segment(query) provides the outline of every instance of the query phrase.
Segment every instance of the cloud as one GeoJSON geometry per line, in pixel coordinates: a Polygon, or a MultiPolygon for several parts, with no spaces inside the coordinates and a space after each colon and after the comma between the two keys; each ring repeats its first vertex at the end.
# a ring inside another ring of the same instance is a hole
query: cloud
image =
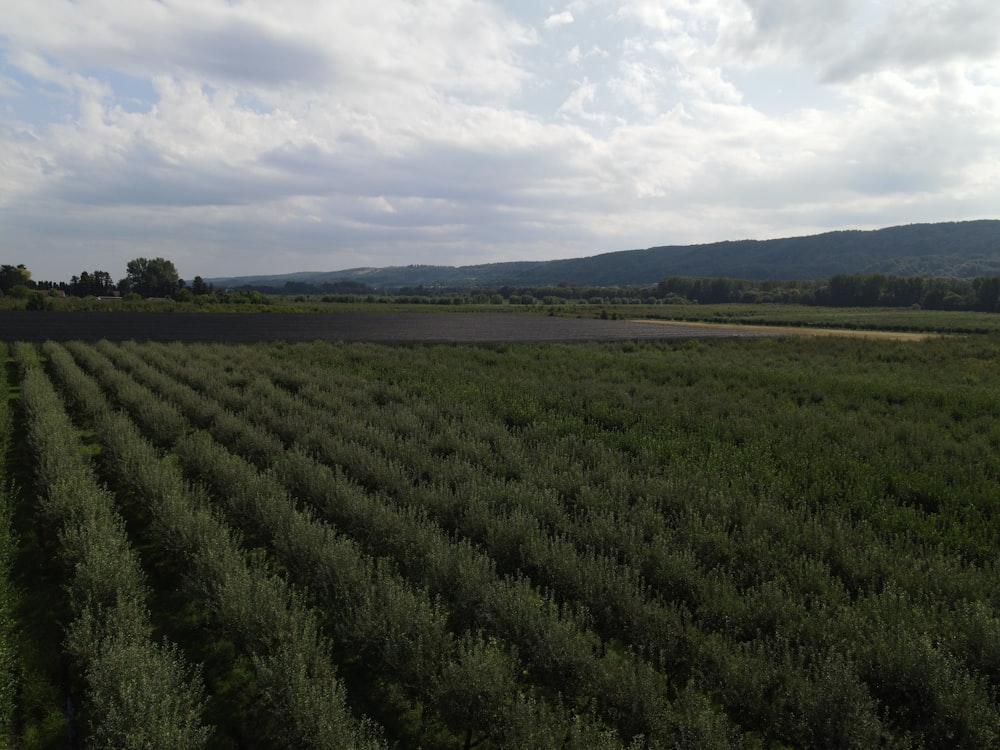
{"type": "Polygon", "coordinates": [[[987,216],[1000,201],[1000,52],[996,46],[997,10],[979,0],[934,4],[736,0],[574,0],[558,12],[481,0],[386,0],[369,6],[289,0],[280,7],[209,0],[119,4],[113,0],[13,3],[0,33],[0,231],[7,253],[35,260],[39,279],[102,266],[117,275],[137,253],[175,258],[182,275],[222,275],[370,265],[563,257],[668,243],[787,235],[836,227],[987,216]],[[781,87],[784,107],[765,107],[769,87],[781,87]],[[572,19],[571,39],[544,32],[572,19]]]}
{"type": "Polygon", "coordinates": [[[545,28],[549,29],[572,24],[574,21],[574,15],[569,11],[563,11],[563,12],[551,15],[546,18],[543,24],[545,28]]]}
{"type": "Polygon", "coordinates": [[[596,120],[601,119],[600,113],[587,112],[587,106],[594,102],[598,88],[596,84],[584,78],[576,87],[559,107],[556,114],[564,117],[572,116],[586,120],[596,120]]]}
{"type": "Polygon", "coordinates": [[[1000,50],[1000,6],[988,0],[965,0],[953,3],[917,2],[894,5],[880,23],[872,28],[855,44],[848,46],[842,54],[831,59],[823,72],[824,81],[843,82],[859,76],[884,70],[922,70],[957,61],[994,63],[1000,50]]]}
{"type": "Polygon", "coordinates": [[[790,52],[809,58],[832,54],[850,40],[851,26],[858,0],[743,0],[744,10],[733,13],[720,30],[721,42],[746,58],[749,63],[771,62],[790,52]]]}
{"type": "Polygon", "coordinates": [[[12,98],[20,95],[22,88],[18,81],[11,77],[0,75],[0,98],[12,98]]]}
{"type": "Polygon", "coordinates": [[[874,4],[851,0],[742,0],[724,13],[718,27],[718,51],[730,56],[734,65],[748,67],[780,64],[791,58],[812,66],[822,81],[829,83],[844,82],[865,74],[886,70],[917,70],[957,60],[976,61],[994,61],[1000,50],[1000,6],[990,0],[956,0],[952,2],[887,0],[874,4]]]}
{"type": "Polygon", "coordinates": [[[247,87],[275,91],[288,87],[313,91],[331,85],[357,94],[373,83],[428,86],[440,90],[507,92],[515,91],[523,79],[513,51],[517,46],[534,43],[530,29],[509,19],[493,5],[483,0],[447,0],[411,3],[391,0],[363,7],[346,4],[317,4],[301,0],[288,0],[278,14],[252,4],[232,4],[216,0],[177,0],[171,3],[132,3],[125,9],[110,0],[86,0],[53,8],[51,2],[21,4],[6,16],[7,36],[13,38],[15,48],[45,50],[46,55],[76,69],[115,69],[148,76],[163,75],[195,79],[217,86],[247,87]]]}

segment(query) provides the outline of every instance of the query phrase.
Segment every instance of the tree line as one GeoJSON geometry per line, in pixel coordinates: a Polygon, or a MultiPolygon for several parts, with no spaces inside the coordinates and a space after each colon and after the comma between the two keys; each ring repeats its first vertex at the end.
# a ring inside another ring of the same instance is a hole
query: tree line
{"type": "Polygon", "coordinates": [[[656,296],[665,301],[678,303],[693,302],[704,304],[735,303],[786,303],[836,307],[916,307],[939,310],[1000,311],[1000,276],[969,279],[873,274],[837,274],[825,280],[811,281],[796,281],[748,280],[721,278],[667,277],[656,286],[656,296]]]}
{"type": "Polygon", "coordinates": [[[938,310],[1000,311],[1000,276],[969,279],[922,276],[897,276],[881,274],[838,274],[826,279],[802,280],[745,279],[714,277],[667,276],[654,286],[600,286],[566,283],[542,286],[503,286],[495,288],[426,287],[421,286],[382,290],[356,282],[316,285],[305,282],[288,282],[282,287],[246,285],[238,290],[269,295],[322,296],[324,302],[386,302],[420,304],[609,305],[668,304],[794,304],[835,307],[915,307],[938,310]]]}
{"type": "Polygon", "coordinates": [[[399,303],[553,305],[576,304],[796,304],[832,307],[909,307],[938,310],[965,310],[1000,312],[1000,276],[957,278],[871,274],[839,274],[820,280],[785,280],[712,277],[667,276],[654,286],[582,286],[568,282],[554,285],[473,289],[417,286],[382,291],[356,281],[316,285],[305,282],[288,282],[282,287],[245,285],[235,290],[217,290],[198,275],[189,283],[180,278],[172,261],[158,257],[151,259],[140,257],[127,262],[126,275],[115,283],[111,273],[101,270],[83,271],[66,282],[34,281],[26,265],[0,264],[0,295],[29,299],[29,303],[44,304],[42,296],[168,298],[184,303],[207,297],[210,301],[268,303],[268,296],[324,295],[323,302],[364,302],[391,301],[399,303]]]}
{"type": "Polygon", "coordinates": [[[116,282],[111,273],[103,270],[83,271],[72,276],[69,282],[36,281],[32,279],[31,272],[24,264],[0,264],[0,296],[29,297],[35,292],[49,293],[56,296],[93,297],[124,297],[130,295],[147,298],[168,297],[181,300],[195,296],[214,293],[214,288],[197,275],[190,284],[180,277],[173,262],[160,257],[149,259],[140,256],[126,263],[126,275],[116,282]]]}

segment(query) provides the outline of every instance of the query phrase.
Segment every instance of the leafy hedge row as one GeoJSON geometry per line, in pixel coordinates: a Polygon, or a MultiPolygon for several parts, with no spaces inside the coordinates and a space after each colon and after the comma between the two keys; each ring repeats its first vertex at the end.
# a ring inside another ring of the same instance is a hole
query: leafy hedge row
{"type": "MultiPolygon", "coordinates": [[[[239,388],[225,395],[207,426],[218,439],[273,470],[293,493],[307,500],[323,518],[346,530],[373,554],[390,556],[408,578],[443,598],[449,608],[449,625],[457,632],[483,632],[516,646],[522,671],[550,695],[564,695],[586,710],[595,710],[628,738],[643,734],[654,746],[669,745],[678,735],[724,738],[733,733],[724,717],[687,685],[671,686],[665,676],[632,652],[609,648],[587,627],[586,614],[554,602],[549,592],[535,590],[523,576],[498,574],[493,561],[466,541],[454,541],[416,508],[398,507],[381,493],[370,493],[297,448],[285,451],[283,442],[252,422],[266,422],[267,409],[252,388],[239,388]],[[702,709],[689,716],[672,704],[671,696],[683,702],[701,701],[702,709]],[[243,401],[239,414],[229,414],[223,407],[235,408],[243,401]]],[[[218,396],[204,368],[185,367],[183,361],[171,356],[159,362],[172,370],[172,378],[197,379],[205,392],[218,396]]],[[[204,397],[169,378],[161,384],[182,400],[202,402],[191,413],[205,415],[211,410],[204,397]]],[[[285,403],[271,405],[284,413],[287,420],[301,425],[316,419],[290,411],[285,403]]]]}
{"type": "Polygon", "coordinates": [[[5,744],[12,730],[17,684],[16,650],[14,609],[16,602],[16,594],[11,577],[13,562],[17,544],[12,525],[14,497],[14,485],[5,468],[11,442],[13,426],[8,394],[7,360],[9,347],[0,341],[0,744],[5,744]]]}
{"type": "MultiPolygon", "coordinates": [[[[355,715],[374,715],[392,742],[424,747],[603,746],[984,748],[996,745],[1000,723],[1000,599],[997,589],[1000,500],[999,343],[981,337],[909,344],[816,340],[562,346],[410,347],[317,344],[256,346],[78,343],[44,348],[82,427],[97,428],[101,466],[147,555],[184,577],[190,608],[211,625],[209,639],[228,633],[251,667],[262,664],[260,638],[282,628],[268,597],[234,586],[228,605],[216,592],[237,557],[262,580],[279,580],[294,608],[306,613],[355,715]],[[255,601],[256,624],[241,625],[247,596],[255,601]]],[[[262,722],[265,747],[303,740],[278,689],[265,690],[266,670],[250,678],[256,705],[280,720],[262,722]]]]}
{"type": "Polygon", "coordinates": [[[61,346],[50,342],[42,347],[64,388],[76,406],[98,431],[109,467],[114,470],[134,502],[147,504],[155,538],[167,554],[181,557],[193,588],[203,596],[201,604],[239,646],[249,654],[264,698],[275,720],[269,725],[275,736],[266,739],[274,744],[306,748],[384,748],[378,729],[371,722],[354,718],[348,708],[343,684],[335,677],[328,640],[321,635],[314,615],[288,585],[264,561],[242,549],[235,534],[216,518],[170,460],[161,457],[124,413],[113,411],[93,379],[84,373],[61,346]]]}
{"type": "MultiPolygon", "coordinates": [[[[469,540],[466,513],[477,504],[471,485],[461,485],[463,464],[481,485],[494,473],[497,509],[535,492],[529,514],[557,543],[569,542],[580,556],[591,546],[636,569],[652,597],[682,608],[683,637],[661,653],[670,676],[689,674],[744,728],[781,743],[816,745],[918,743],[930,747],[990,747],[996,739],[999,665],[996,569],[997,459],[995,341],[954,339],[916,345],[849,341],[693,343],[659,347],[455,347],[299,346],[256,348],[162,346],[153,358],[179,378],[199,378],[200,365],[213,381],[197,384],[245,420],[268,426],[282,439],[241,448],[265,460],[289,444],[336,467],[365,493],[418,509],[469,540]],[[274,384],[312,407],[303,411],[274,391],[274,384]],[[460,488],[450,510],[439,501],[460,488]]],[[[553,566],[524,567],[524,550],[479,538],[495,562],[510,559],[541,586],[555,586],[553,566]]],[[[389,553],[406,566],[405,548],[389,553]]],[[[634,631],[616,631],[635,644],[634,631]]],[[[596,623],[605,639],[615,632],[596,623]]]]}
{"type": "MultiPolygon", "coordinates": [[[[184,468],[214,489],[221,503],[229,507],[233,523],[248,525],[253,536],[274,547],[281,562],[312,592],[323,611],[338,613],[327,622],[345,649],[356,654],[368,668],[390,678],[414,700],[424,702],[453,733],[492,741],[501,747],[546,747],[554,743],[572,747],[615,747],[607,731],[584,715],[574,717],[557,703],[550,705],[530,684],[521,684],[517,655],[499,648],[496,640],[471,627],[453,635],[454,617],[422,588],[414,588],[382,562],[363,553],[358,544],[337,536],[332,528],[314,521],[309,513],[296,510],[286,488],[274,477],[259,474],[253,467],[201,433],[181,437],[172,448],[184,468]]],[[[176,380],[159,378],[140,362],[118,352],[118,365],[156,382],[207,429],[246,448],[256,442],[255,456],[271,453],[278,462],[284,459],[282,445],[176,380]]],[[[99,361],[83,344],[70,348],[116,394],[125,399],[135,383],[122,382],[121,371],[99,361]]],[[[147,413],[167,406],[150,398],[146,404],[147,413]]],[[[148,430],[157,430],[156,420],[146,423],[138,412],[134,412],[148,430]]],[[[434,725],[433,714],[426,712],[422,723],[434,725]]],[[[537,644],[528,642],[525,650],[534,651],[537,644]]],[[[529,606],[538,610],[535,596],[529,606]]]]}
{"type": "MultiPolygon", "coordinates": [[[[503,746],[520,747],[550,743],[556,738],[577,734],[579,747],[599,747],[608,742],[599,727],[588,728],[587,721],[573,721],[527,694],[516,682],[511,656],[498,651],[495,642],[473,634],[457,640],[446,628],[440,604],[428,598],[426,592],[415,590],[382,564],[360,552],[356,545],[297,509],[283,488],[201,433],[177,438],[181,433],[168,427],[182,419],[176,410],[154,397],[86,345],[72,344],[67,348],[95,374],[118,402],[132,404],[134,417],[147,431],[179,440],[173,447],[183,466],[214,488],[230,512],[231,521],[247,530],[257,539],[271,543],[296,580],[305,584],[327,616],[327,628],[335,634],[340,650],[360,656],[366,668],[392,675],[398,685],[448,718],[453,731],[487,737],[503,746]],[[485,704],[493,706],[487,714],[482,711],[485,704]]],[[[168,385],[197,403],[204,398],[171,380],[168,385]]],[[[426,712],[421,723],[433,726],[432,716],[426,712]]],[[[200,414],[212,409],[211,403],[202,403],[200,414]]],[[[124,369],[142,366],[133,360],[124,369]]],[[[220,409],[215,418],[224,418],[220,409]]]]}
{"type": "MultiPolygon", "coordinates": [[[[785,457],[757,437],[774,414],[742,415],[743,403],[724,398],[711,405],[729,412],[688,426],[694,438],[703,429],[716,456],[712,465],[691,454],[697,443],[670,429],[668,444],[635,444],[657,434],[628,428],[648,413],[617,406],[607,393],[582,391],[579,360],[555,357],[545,370],[530,362],[503,370],[510,379],[495,404],[500,423],[473,406],[466,422],[454,396],[470,383],[489,404],[497,384],[461,371],[480,351],[436,350],[434,362],[425,350],[368,347],[363,361],[323,370],[289,366],[287,348],[273,371],[259,357],[243,364],[232,348],[173,348],[160,364],[239,411],[238,419],[275,428],[282,440],[257,435],[239,448],[274,466],[284,442],[337,467],[341,488],[359,487],[336,494],[335,511],[358,538],[369,538],[413,575],[423,575],[412,551],[426,548],[418,529],[430,522],[444,523],[469,540],[470,523],[495,527],[494,541],[479,538],[495,561],[515,556],[515,570],[559,591],[557,574],[600,547],[637,571],[638,604],[680,614],[656,627],[643,626],[620,595],[603,604],[624,617],[627,628],[601,628],[604,637],[654,649],[654,663],[718,699],[741,725],[786,743],[825,746],[885,744],[894,736],[913,737],[932,746],[990,746],[996,734],[996,624],[990,572],[920,538],[940,539],[940,532],[896,498],[867,494],[823,506],[797,487],[804,480],[781,466],[791,458],[831,464],[811,492],[836,492],[837,483],[886,477],[901,485],[900,463],[914,462],[909,477],[964,515],[989,511],[992,482],[968,485],[956,475],[950,490],[936,489],[919,442],[903,443],[915,456],[900,455],[892,438],[868,460],[882,461],[871,471],[840,474],[856,460],[830,451],[824,441],[830,424],[801,424],[802,408],[789,372],[768,373],[769,385],[793,404],[778,435],[817,441],[806,454],[791,447],[785,457]],[[524,494],[536,498],[519,517],[496,515],[476,501],[488,490],[488,473],[474,465],[472,485],[455,484],[461,463],[497,461],[475,454],[471,437],[492,432],[487,443],[523,454],[501,456],[503,483],[495,508],[516,507],[524,494]],[[357,519],[388,499],[413,510],[405,523],[368,528],[357,519]],[[560,565],[528,565],[543,539],[526,524],[551,526],[550,542],[565,556],[560,565]],[[674,475],[651,476],[643,452],[670,450],[674,475]],[[394,384],[401,370],[426,368],[434,387],[417,378],[394,384]],[[324,403],[313,398],[322,381],[336,397],[324,403]],[[420,434],[418,413],[435,423],[433,433],[420,434]],[[277,392],[272,382],[286,382],[296,400],[277,392]],[[906,523],[907,536],[876,526],[906,523]],[[545,501],[555,489],[558,503],[545,501]],[[465,454],[454,466],[448,457],[465,454]]],[[[714,380],[733,388],[730,372],[692,359],[663,368],[698,400],[713,398],[714,380]],[[704,370],[701,384],[686,371],[691,364],[704,370]]],[[[846,397],[873,399],[872,409],[925,397],[915,386],[882,380],[848,385],[846,397]]],[[[995,404],[953,383],[939,394],[934,385],[931,401],[942,399],[970,428],[989,429],[976,415],[995,404]]],[[[855,440],[838,399],[841,383],[823,382],[830,406],[812,389],[805,402],[845,424],[843,435],[855,440]]],[[[545,674],[605,700],[619,693],[586,681],[586,667],[545,674]]],[[[985,537],[981,546],[955,540],[975,560],[982,556],[996,527],[965,524],[962,533],[985,537]]],[[[303,498],[323,496],[327,481],[292,485],[303,498]]],[[[633,703],[641,723],[615,725],[644,728],[656,714],[647,703],[633,703]]],[[[482,606],[476,594],[460,588],[450,601],[482,606]]],[[[942,513],[934,523],[947,530],[957,521],[942,513]]],[[[582,600],[563,594],[571,608],[582,600]]],[[[563,650],[581,660],[579,648],[563,650]]],[[[537,348],[518,351],[538,358],[537,348]]],[[[603,376],[621,382],[623,372],[603,376]]]]}
{"type": "Polygon", "coordinates": [[[83,679],[86,725],[83,729],[87,746],[98,748],[196,748],[204,746],[209,732],[201,720],[202,687],[174,646],[154,640],[146,602],[147,590],[138,558],[129,541],[113,495],[98,484],[59,397],[40,366],[35,349],[27,345],[17,345],[15,355],[22,370],[21,391],[27,422],[27,433],[37,473],[39,522],[56,526],[67,577],[66,589],[74,619],[66,628],[66,646],[83,679]]]}

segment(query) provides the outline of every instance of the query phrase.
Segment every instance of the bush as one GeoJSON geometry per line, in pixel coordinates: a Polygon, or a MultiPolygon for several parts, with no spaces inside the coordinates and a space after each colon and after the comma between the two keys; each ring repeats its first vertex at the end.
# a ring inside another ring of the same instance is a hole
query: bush
{"type": "Polygon", "coordinates": [[[26,309],[31,310],[49,310],[53,308],[51,300],[46,298],[44,294],[37,292],[29,292],[27,300],[26,309]]]}

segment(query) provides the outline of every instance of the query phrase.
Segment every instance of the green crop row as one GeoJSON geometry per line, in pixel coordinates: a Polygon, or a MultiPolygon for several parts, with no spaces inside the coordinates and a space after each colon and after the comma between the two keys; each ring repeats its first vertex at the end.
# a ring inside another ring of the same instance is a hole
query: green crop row
{"type": "MultiPolygon", "coordinates": [[[[283,487],[200,432],[177,438],[172,448],[184,469],[213,489],[233,524],[275,549],[277,558],[316,600],[341,651],[362,663],[355,667],[375,671],[427,706],[420,731],[425,733],[434,726],[432,709],[455,735],[490,740],[500,747],[547,747],[561,743],[574,747],[614,747],[613,739],[585,717],[574,719],[532,695],[532,688],[518,683],[515,657],[498,649],[496,642],[470,630],[458,638],[447,630],[445,610],[422,589],[415,589],[382,562],[363,554],[355,543],[340,536],[306,512],[299,511],[283,487]]],[[[148,392],[140,399],[141,386],[123,374],[126,370],[141,369],[141,363],[122,358],[122,369],[116,369],[96,351],[80,343],[68,347],[119,403],[131,403],[136,421],[150,432],[160,432],[160,424],[177,422],[180,413],[148,392]]],[[[167,384],[180,404],[192,405],[202,417],[213,408],[200,395],[171,380],[167,384]]],[[[209,427],[226,422],[229,415],[218,408],[209,427]]],[[[230,423],[229,435],[239,431],[239,422],[230,423]]]]}
{"type": "Polygon", "coordinates": [[[270,707],[269,737],[262,739],[276,746],[327,748],[374,748],[384,746],[375,727],[366,720],[357,721],[349,712],[342,683],[335,678],[329,643],[319,632],[315,617],[283,580],[263,562],[242,549],[233,533],[212,514],[201,497],[184,479],[172,461],[162,458],[125,415],[112,410],[94,380],[84,373],[61,346],[49,342],[43,348],[64,389],[83,416],[91,420],[100,437],[108,463],[134,501],[144,503],[154,528],[153,537],[169,554],[181,555],[191,588],[203,597],[203,607],[238,646],[246,651],[255,671],[262,702],[270,707]]]}
{"type": "MultiPolygon", "coordinates": [[[[88,434],[89,461],[121,515],[122,558],[141,562],[151,620],[205,676],[208,746],[340,746],[505,747],[990,748],[1000,737],[1000,340],[979,336],[900,342],[835,339],[784,339],[563,345],[417,346],[318,343],[253,345],[80,342],[43,346],[43,364],[73,419],[60,432],[88,434]]],[[[70,592],[79,584],[64,567],[70,592]]]]}
{"type": "Polygon", "coordinates": [[[5,744],[12,733],[17,686],[17,677],[14,609],[16,604],[16,595],[12,579],[12,567],[17,546],[12,524],[14,496],[12,479],[8,475],[6,464],[13,432],[13,423],[8,394],[8,383],[6,363],[8,355],[8,346],[0,341],[0,744],[5,744]]]}
{"type": "MultiPolygon", "coordinates": [[[[809,364],[834,376],[823,384],[788,361],[803,354],[788,344],[779,361],[746,376],[733,362],[700,362],[718,353],[704,347],[673,347],[676,361],[654,362],[658,390],[623,371],[635,363],[606,347],[566,349],[592,356],[590,375],[580,358],[547,357],[553,348],[526,347],[496,352],[450,348],[346,347],[338,363],[328,347],[281,347],[281,367],[263,360],[277,348],[143,346],[143,354],[160,365],[167,381],[185,380],[218,399],[216,410],[237,412],[214,422],[217,436],[263,463],[278,460],[286,446],[298,447],[342,472],[336,512],[372,513],[372,498],[414,509],[412,526],[426,513],[462,537],[458,499],[441,504],[457,488],[466,508],[475,507],[475,486],[456,484],[464,460],[481,483],[502,475],[508,492],[492,501],[496,510],[541,487],[540,504],[525,506],[521,515],[540,518],[571,569],[588,544],[638,571],[646,603],[681,603],[682,628],[651,659],[672,677],[698,681],[743,727],[789,744],[864,744],[883,734],[916,737],[926,743],[963,741],[982,746],[990,738],[995,627],[990,572],[974,564],[989,543],[931,547],[924,537],[939,534],[943,513],[926,519],[892,497],[866,496],[820,507],[808,493],[790,492],[788,484],[800,480],[772,462],[785,458],[759,438],[780,438],[766,424],[780,414],[807,440],[827,437],[830,424],[814,438],[800,412],[807,405],[850,429],[841,399],[870,401],[868,418],[882,420],[910,402],[922,410],[943,405],[962,418],[965,439],[991,439],[980,410],[992,408],[988,390],[954,380],[945,388],[893,363],[868,363],[862,376],[814,352],[809,364]],[[506,392],[476,376],[476,359],[495,359],[514,354],[521,360],[504,369],[506,392]],[[477,443],[506,448],[501,474],[469,453],[477,443]],[[705,418],[702,436],[692,408],[683,408],[675,390],[682,389],[703,415],[711,407],[724,410],[722,419],[705,418]],[[749,420],[746,398],[788,401],[749,420]],[[673,475],[649,470],[650,455],[672,458],[673,475]],[[671,410],[637,411],[627,401],[667,401],[671,410]],[[325,358],[322,367],[287,361],[304,350],[325,358]],[[716,468],[698,460],[699,439],[718,454],[716,468]],[[911,534],[887,536],[884,526],[909,520],[911,534]],[[719,387],[740,392],[740,400],[717,398],[719,387]],[[922,709],[914,712],[906,696],[916,689],[922,709]],[[248,428],[247,421],[276,431],[272,436],[248,428]],[[650,412],[666,423],[667,431],[647,422],[650,412]],[[346,504],[343,492],[353,486],[358,499],[346,504]]],[[[382,528],[368,540],[414,576],[413,547],[394,540],[418,537],[405,524],[382,528]]],[[[901,462],[924,462],[935,451],[887,444],[879,471],[901,462]]],[[[951,493],[975,496],[976,505],[943,498],[958,510],[989,509],[989,483],[972,481],[951,493]]],[[[553,586],[555,566],[524,566],[523,548],[512,563],[547,588],[553,586]]],[[[476,614],[480,600],[463,589],[448,600],[452,613],[463,601],[476,614]]],[[[607,697],[577,669],[569,678],[581,692],[607,697]]],[[[500,546],[479,535],[494,564],[511,558],[500,546]]],[[[821,491],[834,493],[843,478],[832,471],[821,491]]],[[[627,629],[617,633],[626,646],[644,643],[627,629]]],[[[914,351],[890,346],[879,351],[896,359],[914,351]]],[[[580,597],[564,592],[559,597],[575,608],[580,597]]],[[[307,498],[306,485],[294,485],[307,498]]]]}
{"type": "MultiPolygon", "coordinates": [[[[456,486],[455,481],[411,484],[406,471],[428,476],[427,458],[440,466],[448,464],[448,457],[420,455],[402,440],[389,440],[381,454],[358,441],[377,442],[381,432],[366,421],[366,428],[327,420],[337,409],[322,409],[274,389],[267,378],[252,382],[240,367],[241,387],[227,389],[221,378],[207,376],[215,368],[200,368],[171,356],[162,362],[179,376],[224,399],[225,406],[238,411],[226,438],[281,472],[283,444],[298,445],[360,479],[353,490],[321,467],[306,468],[300,460],[289,479],[298,495],[323,505],[325,493],[336,493],[332,506],[337,522],[407,567],[407,574],[447,593],[453,625],[469,627],[481,613],[491,611],[489,572],[482,572],[463,583],[463,571],[477,567],[475,556],[457,557],[459,548],[443,553],[427,538],[425,513],[440,524],[444,516],[460,519],[446,527],[484,546],[498,562],[518,558],[512,572],[529,571],[551,591],[562,593],[563,608],[583,605],[587,614],[596,617],[606,643],[623,642],[657,655],[657,662],[669,664],[671,676],[692,677],[697,660],[713,662],[713,643],[705,643],[672,603],[657,598],[636,572],[606,555],[574,547],[564,527],[549,537],[530,513],[552,519],[561,512],[551,493],[532,493],[529,485],[506,486],[502,498],[493,509],[482,501],[491,492],[487,475],[475,473],[476,482],[456,486]],[[415,511],[406,524],[394,524],[387,516],[376,521],[371,512],[386,497],[415,511]],[[433,577],[411,551],[424,550],[434,559],[456,561],[433,577]],[[281,440],[256,433],[252,439],[243,419],[275,429],[281,440]],[[521,505],[526,493],[539,502],[521,505]],[[345,445],[344,441],[351,432],[357,440],[345,445]],[[486,526],[486,534],[475,534],[474,529],[486,526]]],[[[551,689],[591,696],[621,730],[663,741],[661,696],[668,691],[668,681],[635,663],[633,653],[618,655],[601,645],[604,657],[591,667],[585,661],[586,642],[579,639],[558,642],[560,625],[540,623],[532,632],[530,610],[512,605],[508,598],[496,595],[498,616],[507,623],[494,633],[508,639],[527,628],[536,640],[517,642],[521,652],[539,655],[558,653],[577,661],[534,663],[533,673],[551,689]]],[[[760,706],[774,713],[822,713],[823,675],[807,674],[801,663],[798,670],[808,690],[798,690],[796,704],[760,706]]],[[[843,710],[841,732],[860,737],[879,728],[862,703],[859,714],[843,710]]],[[[740,654],[738,669],[745,674],[776,672],[772,653],[740,654]]],[[[434,443],[419,436],[414,441],[432,452],[434,443]]],[[[716,599],[720,599],[719,583],[709,582],[716,599]]],[[[735,590],[724,601],[738,601],[735,590]]]]}
{"type": "Polygon", "coordinates": [[[195,748],[204,746],[208,733],[201,720],[201,687],[173,646],[155,641],[147,609],[144,577],[115,506],[115,498],[98,484],[58,396],[40,366],[34,348],[19,344],[15,353],[22,370],[21,389],[27,424],[27,436],[35,463],[39,495],[38,522],[58,528],[59,547],[67,578],[66,588],[73,619],[65,631],[67,648],[85,686],[83,714],[88,718],[82,731],[90,748],[195,748]]]}
{"type": "MultiPolygon", "coordinates": [[[[601,706],[605,715],[614,718],[626,736],[647,732],[654,736],[666,732],[693,731],[692,727],[680,730],[665,698],[665,680],[627,655],[608,654],[596,659],[588,655],[594,648],[594,638],[581,631],[568,610],[561,611],[525,586],[523,581],[497,577],[489,560],[464,544],[457,545],[420,518],[385,507],[379,499],[369,497],[358,488],[344,487],[352,499],[329,495],[343,491],[328,470],[297,451],[285,451],[281,442],[217,406],[215,416],[204,423],[218,438],[238,446],[241,451],[258,458],[270,457],[271,467],[312,503],[322,517],[351,528],[358,541],[379,555],[406,547],[412,550],[412,564],[406,573],[444,598],[450,606],[449,623],[468,639],[480,629],[512,641],[523,655],[521,667],[552,694],[569,693],[583,706],[594,703],[616,702],[616,706],[601,706]],[[637,712],[636,704],[643,706],[649,716],[637,712]],[[589,689],[595,681],[604,687],[589,689]]],[[[160,380],[161,387],[203,419],[212,409],[206,398],[172,380],[160,380]]],[[[196,461],[204,451],[181,450],[182,463],[196,461]]],[[[122,358],[119,363],[127,369],[137,365],[122,358]]],[[[218,479],[221,494],[223,487],[232,485],[218,479]]],[[[158,380],[147,371],[147,379],[158,380]]],[[[582,746],[593,746],[593,738],[582,746]]]]}
{"type": "MultiPolygon", "coordinates": [[[[495,358],[479,349],[428,349],[379,347],[348,347],[341,363],[325,361],[319,374],[348,400],[296,413],[265,382],[284,380],[297,395],[311,395],[310,362],[287,363],[300,347],[283,348],[285,376],[253,380],[266,349],[247,350],[254,364],[229,348],[172,347],[163,364],[192,381],[199,378],[198,362],[209,356],[210,388],[243,418],[278,429],[284,442],[303,444],[370,493],[426,508],[447,492],[454,476],[436,485],[420,456],[441,444],[414,430],[415,412],[452,415],[483,401],[495,408],[472,412],[470,434],[491,421],[507,433],[486,438],[490,445],[514,444],[535,461],[509,464],[507,474],[556,493],[583,541],[621,556],[640,571],[651,591],[686,607],[692,624],[662,657],[671,676],[689,674],[711,691],[744,726],[793,744],[865,744],[884,732],[935,745],[989,746],[994,736],[997,675],[995,560],[996,462],[987,448],[995,438],[996,396],[981,368],[992,350],[988,341],[902,345],[826,342],[782,346],[779,359],[765,358],[764,368],[737,362],[701,362],[719,355],[707,346],[644,349],[656,388],[625,371],[634,363],[607,348],[566,347],[566,352],[595,358],[543,356],[553,348],[516,347],[499,388],[466,362],[495,358]],[[929,497],[915,508],[899,491],[906,480],[929,497]],[[950,379],[938,372],[948,352],[959,355],[950,379]],[[854,353],[869,356],[859,372],[848,357],[854,353]],[[649,403],[643,411],[627,404],[638,397],[649,403]],[[478,385],[477,399],[455,397],[478,385]],[[537,468],[551,462],[556,470],[547,476],[537,468]],[[648,460],[669,461],[669,474],[648,460]],[[795,473],[820,466],[819,477],[795,473]]],[[[283,445],[271,439],[244,448],[265,460],[283,445]]],[[[552,583],[552,565],[530,573],[544,583],[552,583]]],[[[515,485],[501,502],[517,504],[520,488],[515,485]]],[[[770,343],[751,345],[757,354],[776,348],[770,343]]],[[[556,522],[554,512],[540,511],[549,526],[556,522]]],[[[431,461],[439,470],[449,462],[441,455],[431,461]]],[[[460,433],[451,444],[469,446],[460,433]]],[[[463,493],[466,509],[476,497],[463,493]]]]}

